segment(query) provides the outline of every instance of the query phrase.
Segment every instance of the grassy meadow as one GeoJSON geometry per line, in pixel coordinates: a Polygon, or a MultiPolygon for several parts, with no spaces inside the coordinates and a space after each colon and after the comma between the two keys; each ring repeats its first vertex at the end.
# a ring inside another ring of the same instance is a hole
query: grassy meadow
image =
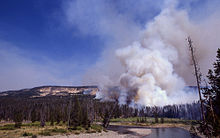
{"type": "Polygon", "coordinates": [[[79,133],[94,133],[103,131],[102,126],[96,124],[92,124],[91,127],[86,130],[85,128],[78,126],[76,130],[74,130],[68,129],[67,125],[63,123],[56,124],[56,122],[52,127],[48,121],[44,127],[42,127],[40,126],[40,122],[36,122],[34,123],[23,123],[21,127],[22,128],[16,128],[14,127],[14,123],[1,123],[0,126],[0,138],[9,138],[24,137],[28,137],[26,136],[33,137],[33,138],[39,136],[39,135],[43,136],[60,135],[81,134],[79,133]]]}

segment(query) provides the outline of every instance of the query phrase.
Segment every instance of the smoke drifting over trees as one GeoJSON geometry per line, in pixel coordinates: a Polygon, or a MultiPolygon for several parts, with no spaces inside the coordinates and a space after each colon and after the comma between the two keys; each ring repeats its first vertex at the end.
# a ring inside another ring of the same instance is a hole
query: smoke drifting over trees
{"type": "Polygon", "coordinates": [[[103,120],[113,118],[117,118],[124,117],[122,118],[135,117],[153,117],[155,113],[155,108],[157,112],[156,113],[158,117],[178,118],[183,119],[191,119],[199,120],[200,116],[199,103],[188,104],[176,105],[170,105],[162,107],[149,107],[142,106],[140,109],[133,108],[126,104],[124,105],[119,105],[114,102],[100,102],[100,100],[96,100],[93,96],[85,95],[76,95],[71,97],[70,96],[62,97],[54,96],[50,96],[38,98],[14,98],[0,97],[0,120],[7,121],[14,121],[16,127],[20,127],[24,120],[33,122],[40,121],[42,127],[44,127],[46,122],[50,122],[50,125],[54,125],[55,121],[58,124],[62,122],[66,123],[69,128],[74,129],[78,126],[83,125],[85,128],[90,127],[90,123],[99,120],[103,120]],[[110,118],[107,117],[110,116],[110,118]]]}
{"type": "MultiPolygon", "coordinates": [[[[106,45],[107,45],[102,57],[93,68],[89,68],[88,72],[85,76],[85,83],[94,84],[99,84],[100,90],[97,97],[106,100],[110,100],[115,98],[119,98],[119,103],[125,103],[128,101],[132,104],[148,105],[148,106],[190,102],[198,99],[196,94],[188,93],[183,90],[186,85],[195,85],[186,38],[190,35],[196,48],[196,56],[201,67],[201,71],[205,74],[210,66],[214,58],[214,54],[218,46],[219,40],[217,37],[220,31],[217,26],[220,23],[218,10],[214,10],[208,15],[199,20],[194,16],[190,16],[187,7],[179,8],[180,1],[171,0],[158,7],[161,8],[160,13],[151,20],[147,22],[144,28],[129,18],[123,18],[127,16],[119,12],[110,6],[108,10],[109,15],[113,21],[109,23],[108,18],[102,18],[101,12],[99,15],[92,23],[85,27],[89,27],[95,25],[96,35],[103,36],[110,36],[110,39],[106,45]],[[111,86],[118,86],[120,87],[109,92],[111,86]],[[117,23],[122,27],[118,29],[117,23]],[[113,22],[114,25],[109,25],[113,22]],[[111,29],[106,29],[110,26],[111,29]]],[[[100,11],[106,11],[103,8],[99,9],[99,2],[95,11],[91,7],[85,10],[81,10],[75,13],[68,12],[69,21],[75,21],[74,19],[84,20],[83,15],[89,11],[96,13],[100,11]]],[[[73,4],[77,3],[79,7],[82,3],[78,1],[73,4]]],[[[68,11],[72,11],[73,7],[70,6],[68,11]]],[[[101,6],[105,6],[107,5],[101,2],[101,6]]],[[[77,25],[81,28],[83,25],[77,25]]],[[[86,28],[82,31],[85,32],[86,28]]],[[[92,33],[90,30],[88,33],[92,33]]]]}

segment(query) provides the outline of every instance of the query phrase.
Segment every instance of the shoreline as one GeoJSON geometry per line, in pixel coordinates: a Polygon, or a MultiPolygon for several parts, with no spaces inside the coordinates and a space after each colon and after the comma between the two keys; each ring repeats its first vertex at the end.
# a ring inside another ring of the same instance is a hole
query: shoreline
{"type": "MultiPolygon", "coordinates": [[[[136,138],[146,136],[152,134],[150,133],[154,133],[153,129],[158,128],[180,128],[190,132],[191,125],[190,124],[176,123],[144,123],[124,122],[111,122],[108,128],[106,129],[102,129],[99,131],[80,131],[72,132],[66,131],[66,133],[59,131],[62,133],[53,133],[53,131],[49,131],[50,130],[56,129],[64,130],[63,126],[56,126],[55,128],[51,128],[51,126],[48,126],[44,128],[39,128],[41,129],[37,131],[37,137],[42,138],[90,138],[94,137],[101,138],[136,138]],[[44,129],[46,134],[47,130],[49,130],[47,131],[52,133],[51,134],[45,135],[38,135],[39,132],[43,132],[44,129]]],[[[16,137],[21,137],[21,135],[25,132],[29,132],[33,134],[34,135],[36,135],[36,134],[32,129],[34,128],[32,127],[28,129],[24,126],[20,129],[24,131],[22,133],[17,135],[17,133],[16,132],[16,137]]],[[[201,134],[197,132],[197,136],[202,138],[205,137],[201,134]]],[[[100,125],[100,122],[98,122],[94,124],[95,125],[93,126],[100,125]]],[[[10,131],[5,130],[4,135],[8,133],[10,131]]],[[[195,127],[198,125],[194,125],[195,127]]],[[[14,132],[10,133],[13,134],[14,132]]],[[[14,131],[16,130],[11,130],[14,131]]]]}
{"type": "MultiPolygon", "coordinates": [[[[144,127],[148,129],[163,128],[180,128],[185,130],[189,132],[190,132],[191,125],[184,124],[178,123],[164,123],[148,124],[142,124],[144,123],[135,124],[127,122],[126,123],[124,122],[113,122],[115,123],[110,123],[114,125],[125,126],[131,126],[140,127],[144,127]]],[[[197,136],[201,138],[206,138],[206,136],[198,132],[197,131],[197,136]]]]}
{"type": "MultiPolygon", "coordinates": [[[[108,132],[103,131],[99,133],[83,133],[77,134],[63,135],[45,136],[38,136],[41,138],[89,138],[93,137],[100,138],[137,138],[149,135],[153,132],[152,131],[151,129],[158,128],[180,128],[189,131],[190,127],[189,125],[179,124],[169,124],[167,123],[161,124],[141,125],[135,125],[119,123],[111,123],[108,128],[107,131],[108,132]]],[[[199,135],[199,137],[203,137],[201,136],[199,135]]]]}
{"type": "Polygon", "coordinates": [[[150,133],[151,135],[151,129],[141,128],[143,129],[139,128],[131,128],[129,129],[128,129],[124,132],[118,132],[111,130],[106,131],[108,132],[103,131],[99,133],[82,133],[78,134],[62,135],[45,136],[37,136],[40,138],[138,138],[149,135],[150,133]]]}

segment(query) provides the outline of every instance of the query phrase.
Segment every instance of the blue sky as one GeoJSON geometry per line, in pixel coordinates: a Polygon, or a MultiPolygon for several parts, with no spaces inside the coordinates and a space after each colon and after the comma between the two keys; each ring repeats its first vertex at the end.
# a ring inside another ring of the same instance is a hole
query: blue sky
{"type": "MultiPolygon", "coordinates": [[[[70,0],[65,1],[61,0],[1,0],[0,3],[0,84],[0,90],[18,89],[32,87],[42,85],[81,85],[81,80],[84,74],[102,58],[103,52],[111,46],[115,42],[126,41],[126,39],[133,38],[133,35],[144,27],[146,23],[159,13],[164,4],[163,0],[153,1],[155,0],[142,0],[138,1],[132,0],[70,0]]],[[[189,2],[179,4],[179,8],[185,8],[189,11],[191,16],[195,16],[198,11],[206,13],[213,10],[205,5],[210,5],[208,0],[192,0],[189,2]],[[204,6],[207,11],[203,12],[204,6]]],[[[212,5],[218,6],[219,2],[214,0],[212,5]]]]}
{"type": "Polygon", "coordinates": [[[100,54],[102,42],[97,36],[75,35],[74,36],[75,28],[70,28],[65,26],[64,11],[62,5],[64,4],[59,0],[52,1],[48,0],[39,1],[25,0],[18,1],[14,0],[8,0],[6,1],[1,1],[0,8],[0,47],[2,52],[6,51],[14,55],[9,54],[5,56],[1,55],[1,62],[0,66],[7,66],[4,68],[10,68],[10,71],[1,71],[3,76],[1,81],[3,85],[0,90],[13,89],[31,87],[39,85],[72,85],[81,83],[79,75],[88,67],[96,61],[100,54]],[[36,74],[47,77],[48,72],[52,71],[50,69],[54,70],[55,73],[52,73],[58,81],[53,81],[52,79],[44,78],[45,79],[44,83],[41,83],[42,80],[34,77],[36,74]],[[44,69],[39,69],[39,73],[28,74],[31,76],[26,76],[25,70],[31,70],[36,69],[37,71],[39,67],[44,69]],[[19,63],[13,58],[18,56],[20,60],[19,65],[13,65],[19,63]],[[17,72],[17,68],[22,68],[23,72],[17,72]],[[9,74],[12,73],[16,74],[13,79],[9,74]],[[20,79],[26,79],[28,80],[20,83],[20,79]],[[35,67],[28,68],[32,65],[35,65],[35,67]],[[40,71],[47,72],[41,74],[40,71]],[[13,49],[17,49],[15,53],[13,49]],[[48,65],[48,61],[51,65],[48,65]]]}
{"type": "MultiPolygon", "coordinates": [[[[86,53],[89,51],[97,53],[96,52],[100,50],[91,48],[88,44],[93,45],[101,43],[97,37],[93,36],[73,36],[73,30],[63,27],[61,16],[64,14],[62,10],[62,4],[60,0],[55,0],[52,2],[48,0],[44,1],[21,0],[21,1],[10,0],[2,2],[1,1],[0,12],[1,21],[0,25],[1,35],[1,39],[11,43],[22,49],[26,50],[35,54],[43,55],[57,60],[63,60],[71,57],[78,58],[82,53],[86,53]]],[[[94,58],[96,58],[96,54],[93,54],[94,58]]],[[[83,58],[84,56],[80,57],[83,58]]]]}

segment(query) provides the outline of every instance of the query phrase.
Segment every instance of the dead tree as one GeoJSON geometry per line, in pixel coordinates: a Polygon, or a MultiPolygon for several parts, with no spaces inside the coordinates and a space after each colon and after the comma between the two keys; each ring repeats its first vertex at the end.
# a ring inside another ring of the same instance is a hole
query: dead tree
{"type": "Polygon", "coordinates": [[[110,120],[111,119],[116,107],[118,104],[118,100],[116,100],[114,105],[113,108],[110,108],[111,111],[107,110],[105,110],[105,112],[103,120],[103,127],[106,128],[109,126],[110,120]]]}
{"type": "MultiPolygon", "coordinates": [[[[72,99],[70,99],[67,109],[67,126],[70,127],[70,117],[72,105],[72,99]]],[[[71,96],[71,98],[72,98],[72,97],[71,96]]]]}
{"type": "Polygon", "coordinates": [[[42,104],[40,112],[40,126],[43,127],[45,126],[46,118],[46,112],[45,108],[46,108],[44,104],[42,104]]]}
{"type": "Polygon", "coordinates": [[[200,70],[198,66],[198,64],[196,60],[195,53],[193,45],[193,43],[190,37],[187,38],[187,39],[190,52],[191,53],[192,63],[194,67],[194,69],[197,85],[198,91],[200,100],[201,108],[201,114],[202,112],[201,117],[203,121],[205,121],[205,117],[204,112],[203,102],[201,94],[201,86],[200,88],[201,80],[201,75],[202,77],[200,70]]]}

